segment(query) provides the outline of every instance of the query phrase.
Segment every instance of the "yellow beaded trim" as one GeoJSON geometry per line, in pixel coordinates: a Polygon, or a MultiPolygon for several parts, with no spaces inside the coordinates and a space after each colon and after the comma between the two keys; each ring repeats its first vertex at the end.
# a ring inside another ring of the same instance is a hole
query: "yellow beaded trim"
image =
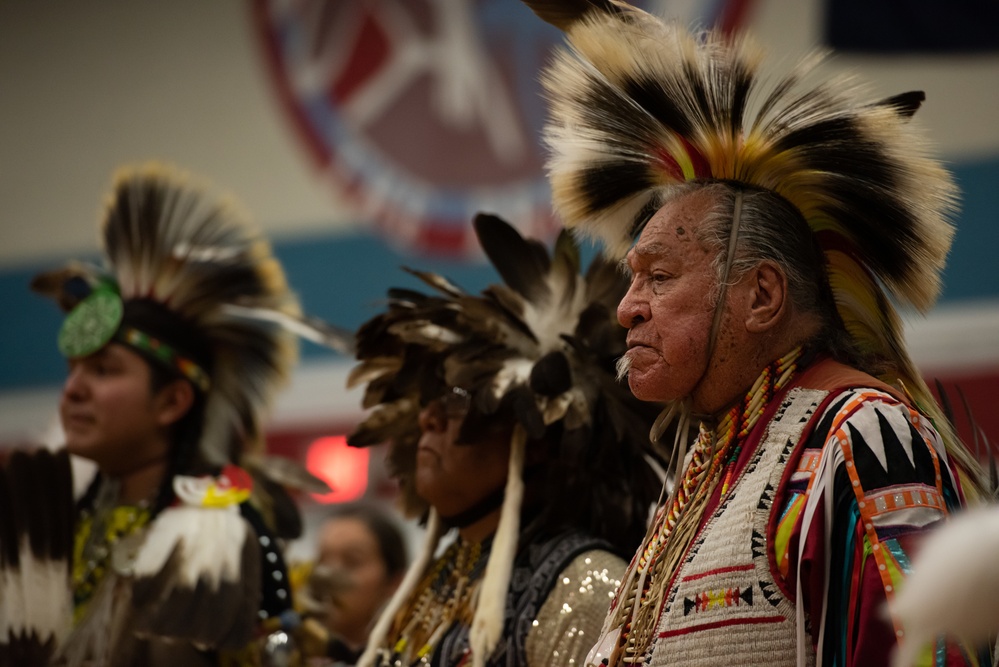
{"type": "Polygon", "coordinates": [[[114,545],[120,540],[137,532],[149,522],[150,516],[149,508],[123,505],[108,510],[102,521],[96,522],[93,514],[89,512],[82,514],[79,520],[75,535],[74,546],[73,581],[74,603],[74,622],[79,622],[83,617],[90,599],[105,577],[114,545]],[[95,523],[103,523],[103,529],[98,527],[99,535],[94,534],[95,523]]]}

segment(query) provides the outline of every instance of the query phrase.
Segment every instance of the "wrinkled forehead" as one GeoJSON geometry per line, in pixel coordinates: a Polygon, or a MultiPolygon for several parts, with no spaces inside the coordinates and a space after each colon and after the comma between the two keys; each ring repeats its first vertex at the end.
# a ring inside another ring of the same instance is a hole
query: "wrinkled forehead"
{"type": "Polygon", "coordinates": [[[650,219],[642,231],[636,243],[628,253],[627,262],[631,264],[642,264],[654,259],[686,256],[693,252],[699,254],[706,250],[702,241],[701,229],[712,210],[713,204],[711,199],[695,191],[686,195],[667,201],[650,219]]]}

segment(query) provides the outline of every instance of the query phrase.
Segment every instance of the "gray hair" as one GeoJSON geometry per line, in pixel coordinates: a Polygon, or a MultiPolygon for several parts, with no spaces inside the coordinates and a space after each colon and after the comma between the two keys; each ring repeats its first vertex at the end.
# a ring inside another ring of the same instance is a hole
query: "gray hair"
{"type": "Polygon", "coordinates": [[[714,204],[695,232],[696,238],[716,255],[713,262],[718,280],[711,298],[718,299],[723,280],[731,285],[763,261],[771,261],[779,267],[786,277],[790,302],[795,312],[816,316],[822,324],[822,330],[816,343],[842,361],[859,361],[859,355],[838,314],[826,274],[824,257],[811,230],[802,215],[792,204],[775,192],[761,188],[728,181],[690,182],[664,190],[660,195],[660,204],[696,192],[706,192],[714,204]],[[736,194],[742,191],[741,218],[735,254],[729,275],[724,274],[736,194]]]}

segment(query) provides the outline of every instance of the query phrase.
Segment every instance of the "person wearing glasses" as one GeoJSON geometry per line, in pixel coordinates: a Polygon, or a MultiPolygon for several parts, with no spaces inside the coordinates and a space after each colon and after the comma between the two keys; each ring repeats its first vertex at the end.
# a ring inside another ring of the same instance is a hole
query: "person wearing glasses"
{"type": "Polygon", "coordinates": [[[551,256],[540,242],[525,239],[511,226],[495,216],[478,215],[475,227],[480,243],[505,282],[472,296],[440,275],[412,271],[434,290],[391,289],[388,309],[362,326],[356,335],[358,364],[351,379],[366,383],[365,406],[375,408],[347,441],[355,447],[390,442],[389,464],[401,483],[403,504],[413,514],[426,517],[428,539],[399,590],[375,626],[358,665],[515,665],[570,665],[582,659],[597,633],[625,565],[623,557],[641,541],[660,481],[646,457],[645,444],[655,410],[636,401],[615,378],[614,360],[624,350],[624,330],[615,322],[614,303],[626,287],[616,266],[598,257],[581,276],[578,248],[567,236],[560,237],[551,256]]]}

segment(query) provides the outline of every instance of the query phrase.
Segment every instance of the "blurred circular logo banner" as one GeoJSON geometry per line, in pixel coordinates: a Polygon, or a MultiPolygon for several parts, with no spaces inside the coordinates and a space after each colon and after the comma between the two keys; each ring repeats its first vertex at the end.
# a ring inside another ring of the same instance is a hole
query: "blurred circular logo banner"
{"type": "Polygon", "coordinates": [[[255,0],[254,19],[285,106],[318,167],[338,191],[345,194],[394,246],[426,254],[460,257],[478,252],[470,221],[478,211],[499,214],[531,236],[550,240],[556,229],[543,170],[544,153],[538,136],[545,116],[538,74],[552,47],[562,39],[561,33],[514,0],[255,0]]]}

